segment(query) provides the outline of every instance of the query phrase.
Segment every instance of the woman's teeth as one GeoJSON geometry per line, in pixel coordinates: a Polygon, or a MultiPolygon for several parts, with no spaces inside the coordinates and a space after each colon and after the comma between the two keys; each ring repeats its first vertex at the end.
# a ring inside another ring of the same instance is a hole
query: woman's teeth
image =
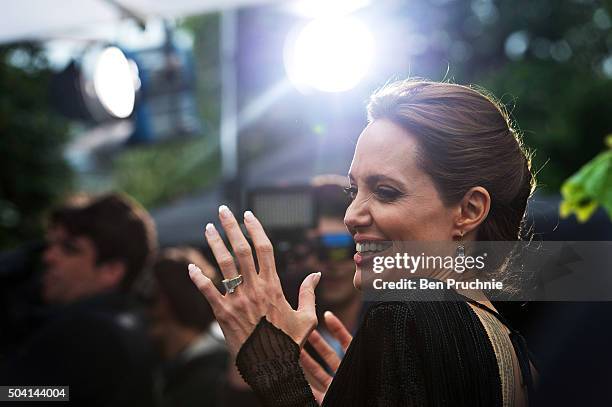
{"type": "Polygon", "coordinates": [[[356,250],[361,254],[370,254],[380,252],[385,250],[391,246],[391,242],[360,242],[356,244],[356,250]]]}

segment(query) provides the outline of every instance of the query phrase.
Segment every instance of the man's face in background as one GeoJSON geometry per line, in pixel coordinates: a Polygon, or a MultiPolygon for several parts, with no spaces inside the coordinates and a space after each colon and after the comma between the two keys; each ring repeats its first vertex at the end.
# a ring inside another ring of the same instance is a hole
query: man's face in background
{"type": "Polygon", "coordinates": [[[70,235],[62,226],[54,225],[47,231],[47,248],[44,253],[43,258],[45,269],[42,281],[42,297],[45,302],[51,304],[66,304],[95,293],[99,290],[99,275],[96,264],[96,250],[92,240],[86,237],[70,235]]]}
{"type": "Polygon", "coordinates": [[[342,218],[321,217],[316,228],[309,232],[308,237],[312,240],[319,241],[320,250],[307,256],[305,267],[313,272],[321,271],[322,277],[317,289],[317,301],[327,307],[341,306],[351,302],[359,293],[353,285],[353,279],[355,268],[353,257],[354,251],[352,238],[347,231],[342,218]],[[342,244],[345,237],[347,244],[342,244]]]}

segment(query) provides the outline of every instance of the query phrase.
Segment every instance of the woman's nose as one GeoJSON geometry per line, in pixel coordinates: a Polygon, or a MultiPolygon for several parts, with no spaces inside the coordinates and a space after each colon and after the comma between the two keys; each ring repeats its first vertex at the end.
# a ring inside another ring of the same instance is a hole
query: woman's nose
{"type": "Polygon", "coordinates": [[[348,207],[344,218],[344,222],[349,231],[354,234],[357,228],[369,226],[372,222],[372,218],[369,210],[369,206],[367,200],[361,200],[355,199],[348,207]]]}

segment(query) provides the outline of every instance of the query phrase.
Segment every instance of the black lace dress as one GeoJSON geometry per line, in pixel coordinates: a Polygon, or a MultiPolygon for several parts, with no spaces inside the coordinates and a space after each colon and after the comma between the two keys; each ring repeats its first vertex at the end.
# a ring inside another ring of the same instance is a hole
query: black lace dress
{"type": "MultiPolygon", "coordinates": [[[[368,311],[362,325],[356,334],[329,388],[322,406],[503,406],[500,372],[494,350],[483,326],[464,298],[453,292],[444,294],[445,301],[382,302],[373,304],[368,311]]],[[[299,364],[299,346],[288,336],[263,318],[237,355],[237,365],[242,376],[266,406],[318,406],[299,364]]]]}

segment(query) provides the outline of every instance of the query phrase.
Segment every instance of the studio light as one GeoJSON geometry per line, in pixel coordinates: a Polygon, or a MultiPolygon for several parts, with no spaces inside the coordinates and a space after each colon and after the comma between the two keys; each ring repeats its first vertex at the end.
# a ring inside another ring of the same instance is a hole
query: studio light
{"type": "Polygon", "coordinates": [[[93,83],[96,94],[104,108],[112,115],[117,118],[126,118],[131,115],[134,108],[136,87],[134,69],[122,51],[116,47],[112,46],[104,49],[97,59],[94,70],[93,77],[93,83]]]}
{"type": "Polygon", "coordinates": [[[103,44],[94,44],[84,49],[79,55],[74,56],[65,68],[53,75],[50,91],[54,107],[66,117],[87,122],[98,123],[128,118],[134,111],[137,93],[141,85],[138,68],[133,60],[127,58],[123,51],[117,47],[103,44]]]}
{"type": "Polygon", "coordinates": [[[312,88],[327,92],[340,92],[349,90],[356,86],[369,70],[374,58],[374,39],[367,27],[357,19],[349,17],[340,17],[336,18],[326,18],[314,20],[304,26],[302,30],[289,36],[285,45],[285,65],[288,77],[299,90],[306,90],[312,88]]]}

